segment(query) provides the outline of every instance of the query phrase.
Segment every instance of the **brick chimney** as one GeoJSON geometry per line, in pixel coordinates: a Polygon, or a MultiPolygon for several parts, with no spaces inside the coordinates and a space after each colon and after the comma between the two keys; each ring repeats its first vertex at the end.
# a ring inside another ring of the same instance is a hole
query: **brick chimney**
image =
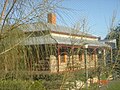
{"type": "Polygon", "coordinates": [[[49,13],[48,16],[48,23],[54,24],[55,26],[56,22],[56,15],[53,13],[49,13]]]}

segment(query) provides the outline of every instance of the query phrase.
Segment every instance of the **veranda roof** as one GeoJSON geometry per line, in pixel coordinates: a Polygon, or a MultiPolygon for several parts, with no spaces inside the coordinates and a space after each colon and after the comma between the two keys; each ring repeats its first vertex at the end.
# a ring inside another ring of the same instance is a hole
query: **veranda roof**
{"type": "Polygon", "coordinates": [[[89,40],[85,40],[73,38],[55,36],[53,36],[49,34],[49,35],[42,36],[36,37],[31,37],[25,40],[22,44],[27,45],[34,45],[49,44],[58,44],[73,45],[78,45],[83,46],[81,45],[95,46],[104,47],[108,47],[110,46],[106,44],[98,41],[96,40],[97,41],[89,40]]]}

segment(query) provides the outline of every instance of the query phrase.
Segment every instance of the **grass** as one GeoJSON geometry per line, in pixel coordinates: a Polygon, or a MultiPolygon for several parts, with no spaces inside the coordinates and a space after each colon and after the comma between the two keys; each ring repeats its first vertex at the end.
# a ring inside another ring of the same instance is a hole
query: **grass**
{"type": "Polygon", "coordinates": [[[120,90],[120,80],[115,80],[117,81],[111,81],[106,90],[120,90]]]}

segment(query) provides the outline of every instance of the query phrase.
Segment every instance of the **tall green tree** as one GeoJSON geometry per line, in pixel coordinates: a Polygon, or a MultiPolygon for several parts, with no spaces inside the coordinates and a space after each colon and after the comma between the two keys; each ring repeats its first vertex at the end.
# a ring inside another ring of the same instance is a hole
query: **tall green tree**
{"type": "Polygon", "coordinates": [[[114,65],[113,70],[113,75],[114,79],[119,78],[120,78],[120,24],[117,26],[113,29],[112,28],[110,34],[109,32],[105,39],[109,40],[113,39],[117,39],[116,40],[117,49],[115,51],[114,49],[112,54],[113,56],[113,60],[115,60],[114,64],[113,67],[114,65]]]}
{"type": "Polygon", "coordinates": [[[116,39],[117,49],[120,49],[120,23],[116,28],[111,30],[110,33],[109,32],[105,39],[111,40],[112,39],[116,39]]]}

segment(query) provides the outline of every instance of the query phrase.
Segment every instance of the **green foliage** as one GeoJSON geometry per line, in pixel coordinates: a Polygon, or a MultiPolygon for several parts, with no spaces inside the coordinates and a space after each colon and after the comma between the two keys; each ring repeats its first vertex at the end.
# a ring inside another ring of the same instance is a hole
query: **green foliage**
{"type": "MultiPolygon", "coordinates": [[[[5,71],[12,70],[17,70],[19,68],[18,61],[23,61],[19,59],[21,59],[21,58],[24,54],[21,52],[24,50],[22,46],[20,46],[20,41],[21,43],[24,37],[24,34],[21,30],[17,29],[11,29],[12,27],[13,26],[9,27],[8,28],[10,29],[5,29],[5,31],[2,35],[0,41],[0,61],[1,65],[0,66],[0,70],[7,70],[5,71]]],[[[21,65],[21,68],[23,65],[25,64],[21,65]]]]}
{"type": "Polygon", "coordinates": [[[52,90],[60,88],[63,78],[64,74],[40,74],[42,75],[37,75],[32,78],[35,80],[42,80],[44,86],[47,90],[51,89],[52,90]]]}
{"type": "Polygon", "coordinates": [[[0,90],[45,90],[44,86],[43,86],[41,81],[29,81],[31,80],[27,81],[23,80],[25,81],[21,80],[1,80],[0,83],[0,90]]]}
{"type": "Polygon", "coordinates": [[[107,35],[105,39],[109,39],[107,40],[112,39],[116,39],[117,47],[119,50],[120,48],[120,26],[117,26],[115,29],[111,30],[111,32],[107,35]]]}
{"type": "Polygon", "coordinates": [[[107,90],[119,90],[120,88],[120,80],[116,80],[118,81],[112,81],[108,86],[106,89],[107,90]]]}
{"type": "Polygon", "coordinates": [[[39,81],[34,81],[31,85],[28,90],[45,90],[45,89],[41,82],[39,81]]]}

